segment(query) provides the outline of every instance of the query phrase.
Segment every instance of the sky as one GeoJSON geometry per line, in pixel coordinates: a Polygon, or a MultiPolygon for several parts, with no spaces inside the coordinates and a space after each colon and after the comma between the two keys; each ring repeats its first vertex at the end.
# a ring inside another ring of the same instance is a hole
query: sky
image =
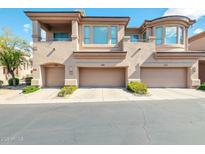
{"type": "MultiPolygon", "coordinates": [[[[124,9],[118,8],[106,9],[98,8],[90,8],[88,9],[86,8],[82,10],[85,10],[86,15],[91,16],[130,16],[130,21],[128,26],[133,27],[138,27],[142,24],[144,20],[148,20],[164,16],[171,15],[184,15],[196,20],[197,21],[189,30],[189,36],[190,36],[194,35],[203,31],[205,31],[205,9],[189,9],[169,8],[171,9],[163,8],[122,8],[124,9]]],[[[76,8],[70,9],[72,8],[58,9],[54,8],[50,9],[37,9],[31,8],[33,9],[25,8],[13,8],[9,9],[0,9],[0,29],[5,28],[9,28],[15,34],[22,37],[23,38],[29,42],[32,43],[32,37],[31,39],[32,33],[32,24],[28,17],[25,16],[24,11],[71,11],[78,10],[80,9],[76,8]]]]}

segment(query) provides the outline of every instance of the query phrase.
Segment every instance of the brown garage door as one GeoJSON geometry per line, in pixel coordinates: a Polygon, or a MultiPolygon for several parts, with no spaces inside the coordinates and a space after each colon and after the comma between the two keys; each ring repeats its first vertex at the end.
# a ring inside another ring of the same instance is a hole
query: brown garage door
{"type": "Polygon", "coordinates": [[[141,78],[142,82],[146,83],[148,86],[149,87],[176,87],[183,88],[187,87],[187,69],[185,68],[141,68],[141,78]]]}
{"type": "Polygon", "coordinates": [[[79,68],[80,78],[80,86],[83,87],[124,87],[125,85],[125,69],[123,68],[79,68]]]}
{"type": "Polygon", "coordinates": [[[45,73],[46,77],[46,86],[49,87],[59,87],[64,85],[64,80],[65,72],[64,67],[47,67],[45,72],[46,74],[45,73]]]}
{"type": "Polygon", "coordinates": [[[199,62],[199,78],[201,81],[201,83],[204,83],[205,81],[205,62],[203,61],[204,62],[199,62]]]}

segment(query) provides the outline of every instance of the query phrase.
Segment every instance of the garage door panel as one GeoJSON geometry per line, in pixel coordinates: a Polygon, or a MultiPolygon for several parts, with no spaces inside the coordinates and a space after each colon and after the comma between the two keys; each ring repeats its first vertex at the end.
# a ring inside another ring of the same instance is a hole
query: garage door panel
{"type": "Polygon", "coordinates": [[[80,75],[80,86],[83,87],[124,87],[125,85],[125,69],[123,68],[81,68],[79,69],[80,75]]]}
{"type": "Polygon", "coordinates": [[[176,87],[183,88],[187,87],[187,69],[185,68],[142,68],[141,71],[141,76],[142,82],[146,83],[148,86],[149,87],[169,87],[174,88],[176,87]]]}
{"type": "Polygon", "coordinates": [[[199,78],[201,81],[201,83],[204,83],[205,81],[205,62],[200,62],[199,65],[199,78]]]}
{"type": "Polygon", "coordinates": [[[47,67],[46,70],[46,86],[49,87],[60,87],[64,85],[64,76],[65,72],[64,67],[47,67]]]}

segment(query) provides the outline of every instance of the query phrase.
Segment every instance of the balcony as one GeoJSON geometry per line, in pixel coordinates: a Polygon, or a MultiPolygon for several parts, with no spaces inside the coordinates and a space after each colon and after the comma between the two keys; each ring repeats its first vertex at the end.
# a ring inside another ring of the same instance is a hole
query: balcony
{"type": "Polygon", "coordinates": [[[34,54],[34,59],[40,63],[40,64],[51,63],[49,62],[57,63],[61,63],[61,64],[65,63],[72,55],[74,53],[72,52],[77,50],[77,43],[74,41],[60,41],[46,40],[48,41],[44,41],[34,42],[33,47],[34,45],[34,50],[33,48],[34,54]]]}
{"type": "Polygon", "coordinates": [[[123,42],[123,50],[126,51],[131,51],[129,50],[136,51],[141,51],[139,50],[145,51],[143,50],[147,51],[145,50],[155,51],[155,37],[151,36],[147,39],[138,39],[137,42],[131,42],[130,38],[129,36],[125,36],[123,42]]]}

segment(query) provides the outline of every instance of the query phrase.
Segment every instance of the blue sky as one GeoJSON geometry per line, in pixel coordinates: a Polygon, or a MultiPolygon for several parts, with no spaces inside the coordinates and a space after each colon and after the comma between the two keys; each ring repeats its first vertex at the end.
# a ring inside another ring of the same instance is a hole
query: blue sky
{"type": "MultiPolygon", "coordinates": [[[[82,9],[86,11],[86,15],[93,16],[91,15],[100,16],[130,16],[131,18],[130,23],[129,21],[129,26],[133,27],[134,26],[140,26],[143,22],[144,20],[148,19],[152,19],[166,15],[184,15],[197,20],[197,24],[196,22],[190,29],[189,32],[189,36],[191,36],[204,30],[205,30],[205,10],[189,9],[177,9],[155,8],[145,8],[133,9],[135,8],[129,9],[131,8],[123,9],[118,8],[108,9],[94,9],[90,8],[88,9],[82,9]]],[[[64,9],[19,9],[15,8],[13,9],[0,9],[0,27],[1,29],[6,27],[12,30],[14,34],[21,36],[30,42],[32,41],[31,36],[31,22],[25,15],[23,11],[25,10],[34,11],[67,11],[80,10],[78,9],[68,9],[70,8],[64,9]]]]}

